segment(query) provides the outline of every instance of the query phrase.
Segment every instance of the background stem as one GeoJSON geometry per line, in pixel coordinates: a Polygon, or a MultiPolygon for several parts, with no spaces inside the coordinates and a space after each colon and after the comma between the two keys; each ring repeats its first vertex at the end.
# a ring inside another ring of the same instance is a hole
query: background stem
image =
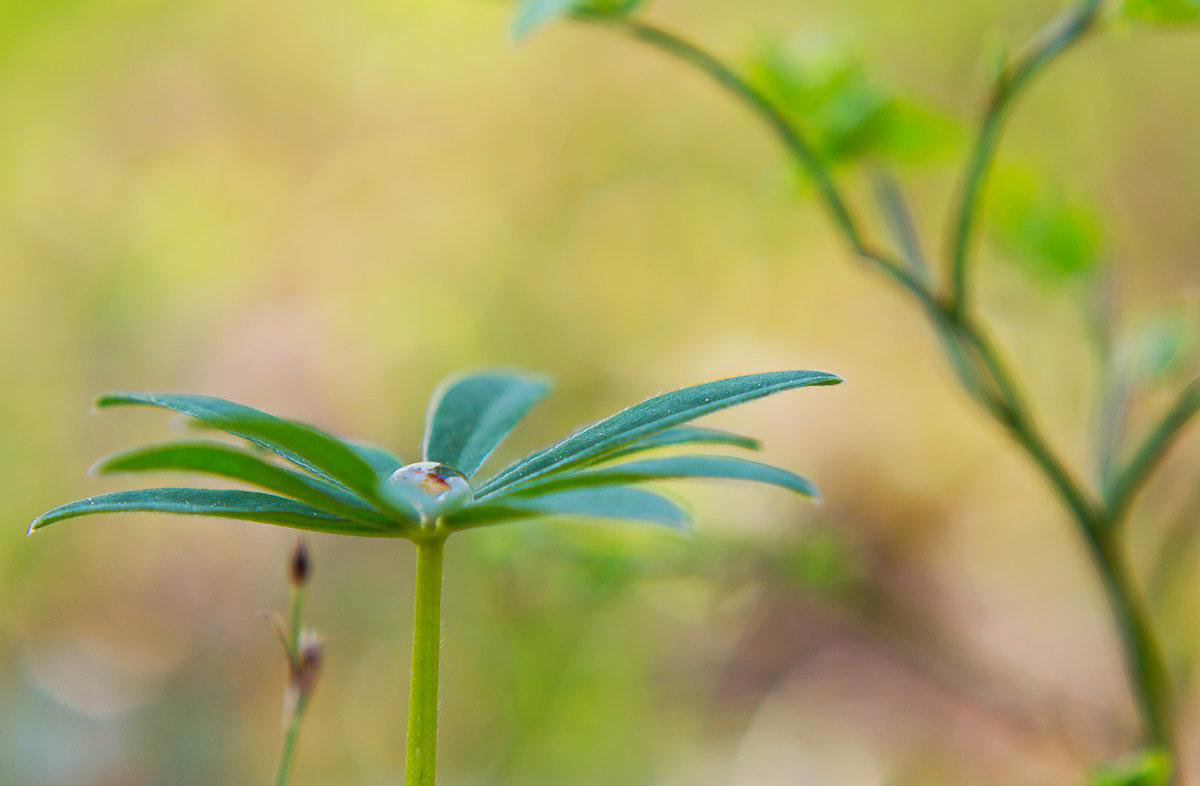
{"type": "Polygon", "coordinates": [[[1170,682],[1165,659],[1153,630],[1142,595],[1135,585],[1124,551],[1119,544],[1119,530],[1110,527],[1096,534],[1089,542],[1097,569],[1103,581],[1124,646],[1125,662],[1135,699],[1141,708],[1147,743],[1173,754],[1174,747],[1170,682]]]}
{"type": "Polygon", "coordinates": [[[413,644],[406,747],[405,786],[434,786],[435,778],[440,632],[440,611],[444,536],[416,542],[416,582],[414,608],[413,644]]]}
{"type": "MultiPolygon", "coordinates": [[[[1133,693],[1141,716],[1146,742],[1171,752],[1173,739],[1169,671],[1120,543],[1119,524],[1129,499],[1143,483],[1183,424],[1200,410],[1200,382],[1190,387],[1101,501],[1076,479],[1041,433],[1010,370],[981,325],[969,314],[967,277],[973,232],[980,217],[982,190],[1003,131],[1003,121],[1015,98],[1041,70],[1091,29],[1104,0],[1080,0],[1038,35],[1020,58],[1008,65],[996,80],[975,143],[967,159],[959,195],[952,213],[946,296],[939,296],[918,268],[870,245],[834,178],[799,128],[763,94],[714,56],[669,32],[627,17],[581,14],[581,20],[610,24],[626,34],[698,68],[764,120],[799,166],[814,181],[818,198],[856,257],[873,265],[916,299],[939,333],[962,384],[991,418],[1002,425],[1041,471],[1075,521],[1102,579],[1122,644],[1133,693]]],[[[898,199],[898,192],[889,192],[890,199],[898,199]]]]}

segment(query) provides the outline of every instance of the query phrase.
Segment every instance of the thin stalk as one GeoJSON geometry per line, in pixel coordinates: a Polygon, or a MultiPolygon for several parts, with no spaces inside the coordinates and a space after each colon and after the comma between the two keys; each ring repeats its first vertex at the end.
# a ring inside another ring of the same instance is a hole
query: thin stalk
{"type": "Polygon", "coordinates": [[[1200,412],[1200,379],[1192,381],[1177,398],[1175,402],[1151,432],[1127,465],[1110,484],[1107,495],[1114,522],[1119,523],[1123,518],[1136,493],[1146,482],[1153,471],[1164,458],[1168,450],[1189,420],[1200,412]]]}
{"type": "Polygon", "coordinates": [[[967,293],[967,266],[971,241],[979,212],[979,204],[984,183],[1002,133],[1004,121],[1011,103],[1029,81],[1044,67],[1091,28],[1103,0],[1084,0],[1048,26],[1035,44],[1018,60],[1003,70],[997,77],[966,168],[954,214],[954,232],[950,246],[949,261],[951,288],[951,302],[957,312],[965,308],[967,293]]]}
{"type": "Polygon", "coordinates": [[[416,576],[412,659],[406,747],[405,786],[434,786],[435,782],[440,632],[440,614],[444,535],[416,541],[416,576]]]}
{"type": "Polygon", "coordinates": [[[287,640],[290,645],[292,655],[298,657],[300,649],[300,643],[302,624],[302,616],[305,590],[302,585],[292,584],[289,591],[289,608],[287,624],[287,640]]]}
{"type": "Polygon", "coordinates": [[[299,670],[302,658],[301,648],[302,616],[305,591],[303,584],[293,581],[289,590],[288,614],[285,627],[280,636],[289,664],[289,676],[284,698],[284,730],[282,744],[272,784],[276,786],[286,786],[294,760],[299,728],[308,703],[309,691],[301,689],[299,670]]]}
{"type": "Polygon", "coordinates": [[[307,707],[308,696],[301,696],[294,699],[286,722],[282,746],[272,786],[286,786],[289,778],[294,759],[297,739],[302,717],[307,707]]]}
{"type": "Polygon", "coordinates": [[[1171,682],[1166,660],[1150,621],[1149,613],[1140,591],[1136,586],[1124,550],[1119,543],[1120,531],[1108,526],[1087,539],[1088,544],[1113,609],[1116,623],[1124,644],[1126,670],[1137,702],[1142,711],[1147,743],[1171,755],[1175,761],[1171,682]]]}

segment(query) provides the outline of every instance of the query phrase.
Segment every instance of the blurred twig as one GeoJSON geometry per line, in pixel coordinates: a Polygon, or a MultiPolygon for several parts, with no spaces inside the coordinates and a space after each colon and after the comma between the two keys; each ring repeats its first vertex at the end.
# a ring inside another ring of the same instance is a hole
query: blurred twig
{"type": "MultiPolygon", "coordinates": [[[[603,23],[699,68],[764,120],[815,186],[821,203],[855,255],[876,267],[915,299],[931,321],[964,388],[989,415],[1005,429],[1041,471],[1075,521],[1104,586],[1124,648],[1130,681],[1140,710],[1148,744],[1169,749],[1173,744],[1168,671],[1138,588],[1134,584],[1116,522],[1122,519],[1134,494],[1143,485],[1183,425],[1200,407],[1200,382],[1188,388],[1100,500],[1077,479],[1036,424],[1025,396],[985,326],[971,314],[967,297],[967,275],[971,258],[971,239],[981,213],[981,193],[1003,131],[1004,120],[1016,97],[1048,64],[1093,28],[1103,0],[1081,0],[1038,34],[1020,57],[999,70],[973,147],[967,160],[953,214],[945,294],[939,294],[914,267],[871,245],[831,173],[799,128],[761,92],[715,57],[668,31],[624,16],[596,13],[578,14],[585,21],[603,23]]],[[[906,261],[914,254],[915,238],[899,237],[906,261]]],[[[896,223],[896,192],[887,192],[890,223],[896,223]]]]}

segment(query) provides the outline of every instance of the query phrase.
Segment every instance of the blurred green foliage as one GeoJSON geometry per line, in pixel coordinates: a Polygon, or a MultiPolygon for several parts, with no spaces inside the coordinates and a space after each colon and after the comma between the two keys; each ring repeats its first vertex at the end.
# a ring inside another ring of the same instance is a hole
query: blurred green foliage
{"type": "Polygon", "coordinates": [[[1187,373],[1192,365],[1200,345],[1200,323],[1194,310],[1181,305],[1174,308],[1161,309],[1145,316],[1130,329],[1126,341],[1131,375],[1135,381],[1151,384],[1187,373]]]}
{"type": "Polygon", "coordinates": [[[1099,768],[1088,781],[1087,786],[1167,786],[1171,778],[1171,770],[1169,758],[1162,751],[1149,751],[1131,757],[1122,763],[1099,768]]]}
{"type": "Polygon", "coordinates": [[[1105,246],[1101,219],[1094,207],[1082,198],[1068,194],[1032,166],[1010,165],[999,168],[992,176],[987,199],[988,216],[993,237],[998,244],[1038,278],[1054,284],[1092,275],[1101,263],[1105,246]]]}
{"type": "Polygon", "coordinates": [[[775,104],[797,120],[809,134],[819,155],[832,164],[845,164],[868,159],[918,164],[943,157],[952,150],[959,136],[957,124],[945,114],[915,100],[895,94],[870,77],[864,63],[846,43],[829,36],[806,34],[783,40],[766,38],[757,48],[749,64],[749,78],[775,104]]]}
{"type": "Polygon", "coordinates": [[[1200,19],[1200,3],[1196,0],[1123,0],[1121,11],[1126,16],[1139,21],[1170,24],[1195,22],[1200,19]]]}

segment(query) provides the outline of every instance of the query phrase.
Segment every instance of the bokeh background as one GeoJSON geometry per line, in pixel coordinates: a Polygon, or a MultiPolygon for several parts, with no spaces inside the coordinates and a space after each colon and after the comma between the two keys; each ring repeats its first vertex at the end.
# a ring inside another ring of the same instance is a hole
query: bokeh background
{"type": "MultiPolygon", "coordinates": [[[[151,411],[88,412],[92,394],[110,388],[184,390],[225,396],[416,455],[426,395],[443,374],[465,366],[513,365],[550,372],[559,385],[500,452],[508,459],[643,396],[708,379],[775,368],[819,368],[844,375],[845,386],[792,392],[721,414],[713,423],[765,438],[765,458],[816,479],[825,497],[819,508],[770,488],[683,486],[699,517],[694,538],[565,522],[500,527],[453,539],[447,556],[440,782],[461,786],[1066,785],[1137,744],[1136,720],[1101,590],[1069,521],[1029,465],[956,387],[921,316],[883,281],[851,260],[768,134],[741,108],[687,68],[602,30],[555,24],[516,44],[507,33],[512,6],[498,0],[170,0],[44,0],[0,5],[0,744],[0,784],[264,784],[276,755],[284,662],[263,613],[283,608],[289,531],[227,521],[146,516],[82,519],[25,539],[27,520],[53,504],[125,485],[84,474],[100,454],[171,434],[171,418],[151,411]]],[[[1095,475],[1098,369],[1090,324],[1096,289],[1108,290],[1124,359],[1153,368],[1136,379],[1128,429],[1135,437],[1197,365],[1186,355],[1200,286],[1200,29],[1154,29],[1115,20],[1037,83],[1015,114],[1000,165],[1009,184],[985,235],[979,277],[982,305],[1024,374],[1042,422],[1082,475],[1095,475]],[[1070,240],[1058,271],[1020,243],[1030,204],[1044,202],[1070,240]]],[[[920,101],[916,137],[865,151],[897,172],[929,249],[941,250],[943,220],[995,53],[1016,47],[1062,6],[1056,2],[659,0],[646,13],[754,71],[791,46],[811,65],[860,63],[870,87],[920,101]]],[[[301,739],[296,785],[401,783],[413,560],[406,545],[316,536],[308,619],[327,639],[327,664],[301,739]]],[[[1200,751],[1200,581],[1200,438],[1185,438],[1135,508],[1130,548],[1179,678],[1186,749],[1200,751]]],[[[848,161],[837,170],[865,216],[872,216],[863,169],[848,161]]]]}

